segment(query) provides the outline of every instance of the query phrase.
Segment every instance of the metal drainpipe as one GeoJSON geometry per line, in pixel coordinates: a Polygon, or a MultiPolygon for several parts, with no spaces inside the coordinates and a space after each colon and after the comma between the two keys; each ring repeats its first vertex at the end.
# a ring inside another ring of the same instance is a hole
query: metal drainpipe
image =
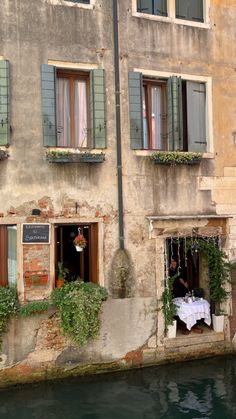
{"type": "Polygon", "coordinates": [[[119,42],[118,25],[118,21],[117,0],[113,0],[113,24],[114,46],[114,59],[115,81],[115,95],[116,117],[116,134],[117,156],[117,173],[118,195],[118,209],[119,231],[119,248],[123,250],[124,248],[124,234],[123,211],[123,198],[122,175],[122,161],[121,138],[121,129],[120,106],[120,77],[119,70],[120,72],[119,63],[119,42]]]}

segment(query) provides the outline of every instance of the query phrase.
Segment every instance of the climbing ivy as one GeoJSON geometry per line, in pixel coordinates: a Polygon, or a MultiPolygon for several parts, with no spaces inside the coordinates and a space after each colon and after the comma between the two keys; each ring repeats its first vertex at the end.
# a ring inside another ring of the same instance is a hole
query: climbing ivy
{"type": "Polygon", "coordinates": [[[95,338],[98,332],[100,324],[99,315],[102,303],[107,299],[107,291],[102,287],[97,284],[91,283],[84,283],[80,281],[75,281],[65,285],[61,288],[55,289],[52,294],[52,300],[59,310],[61,323],[61,326],[64,332],[72,337],[77,344],[84,345],[91,338],[95,338]]]}
{"type": "MultiPolygon", "coordinates": [[[[194,239],[195,246],[197,246],[198,250],[207,256],[209,275],[209,283],[210,299],[215,305],[216,312],[220,310],[220,304],[224,301],[229,297],[229,292],[226,292],[225,285],[231,281],[230,273],[231,265],[228,260],[226,253],[218,247],[214,240],[194,239]]],[[[192,241],[189,239],[187,243],[187,248],[191,250],[192,241]]]]}
{"type": "Polygon", "coordinates": [[[173,285],[174,281],[178,275],[179,274],[177,274],[172,277],[168,277],[166,280],[166,286],[164,291],[163,291],[161,300],[163,305],[162,306],[162,310],[164,315],[165,325],[166,330],[169,325],[173,325],[174,316],[176,315],[176,306],[173,301],[173,285]]]}
{"type": "Polygon", "coordinates": [[[7,324],[9,320],[12,316],[15,316],[18,310],[18,303],[17,292],[15,287],[10,288],[8,287],[0,287],[0,348],[1,350],[2,338],[2,333],[6,330],[7,324]]]}

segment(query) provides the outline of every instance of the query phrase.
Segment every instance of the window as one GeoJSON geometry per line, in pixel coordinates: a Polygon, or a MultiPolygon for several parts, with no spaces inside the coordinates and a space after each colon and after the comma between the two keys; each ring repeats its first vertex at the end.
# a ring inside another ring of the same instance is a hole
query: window
{"type": "Polygon", "coordinates": [[[184,19],[188,20],[193,21],[203,22],[203,0],[176,0],[176,18],[180,19],[184,19]]]}
{"type": "Polygon", "coordinates": [[[0,145],[8,145],[10,141],[10,128],[9,107],[9,79],[10,81],[9,74],[9,62],[4,60],[0,60],[0,145]]]}
{"type": "Polygon", "coordinates": [[[88,75],[82,73],[57,70],[56,85],[56,98],[57,120],[57,145],[61,147],[88,147],[89,143],[89,124],[88,117],[89,111],[88,107],[89,89],[89,80],[88,75]]]}
{"type": "Polygon", "coordinates": [[[81,71],[70,69],[61,69],[51,65],[42,65],[41,71],[42,83],[42,96],[43,128],[44,146],[53,147],[94,148],[106,148],[106,143],[105,97],[105,89],[104,70],[81,71]]]}
{"type": "Polygon", "coordinates": [[[138,0],[137,3],[137,10],[138,12],[150,14],[163,16],[167,16],[167,0],[138,0]]]}
{"type": "Polygon", "coordinates": [[[178,150],[182,151],[203,152],[207,152],[206,108],[206,82],[184,80],[180,77],[172,76],[167,79],[158,79],[143,78],[142,73],[132,72],[129,75],[130,115],[131,143],[131,148],[136,149],[165,150],[178,150]]]}
{"type": "Polygon", "coordinates": [[[133,0],[133,10],[136,12],[156,16],[163,16],[178,23],[179,19],[183,20],[201,23],[208,20],[209,0],[174,0],[170,1],[164,0],[133,0]]]}
{"type": "Polygon", "coordinates": [[[12,225],[13,226],[0,225],[0,286],[14,285],[16,283],[17,271],[17,246],[16,235],[17,233],[16,226],[12,225]]]}

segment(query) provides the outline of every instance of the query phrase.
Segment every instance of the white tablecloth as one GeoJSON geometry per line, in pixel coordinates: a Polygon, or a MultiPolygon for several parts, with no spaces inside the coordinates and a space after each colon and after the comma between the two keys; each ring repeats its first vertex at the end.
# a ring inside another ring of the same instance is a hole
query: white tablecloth
{"type": "Polygon", "coordinates": [[[176,315],[185,323],[188,330],[192,330],[190,329],[196,324],[197,320],[204,319],[204,321],[209,327],[211,323],[210,306],[210,305],[208,301],[203,299],[204,300],[197,300],[193,302],[189,303],[185,302],[182,298],[174,298],[173,300],[177,308],[177,312],[176,315]]]}

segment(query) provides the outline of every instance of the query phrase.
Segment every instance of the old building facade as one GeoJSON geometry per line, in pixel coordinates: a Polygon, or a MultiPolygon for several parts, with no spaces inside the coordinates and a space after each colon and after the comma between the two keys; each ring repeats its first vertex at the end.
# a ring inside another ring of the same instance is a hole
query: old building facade
{"type": "Polygon", "coordinates": [[[78,275],[86,281],[97,282],[109,290],[109,300],[104,304],[101,332],[97,340],[85,348],[77,350],[70,341],[61,337],[57,346],[49,332],[56,327],[46,315],[26,321],[15,320],[4,340],[1,367],[29,367],[25,374],[32,375],[38,368],[43,373],[49,366],[64,369],[71,360],[78,366],[101,362],[117,366],[153,363],[165,359],[205,355],[232,350],[236,328],[234,302],[231,297],[224,306],[225,315],[224,333],[210,333],[203,337],[190,336],[169,340],[165,335],[163,315],[158,306],[164,287],[164,279],[172,256],[187,270],[193,285],[204,288],[206,298],[209,294],[208,269],[205,259],[198,256],[197,270],[185,247],[186,240],[200,238],[213,241],[224,249],[233,263],[236,258],[236,148],[235,111],[236,107],[235,38],[236,1],[207,0],[191,1],[118,0],[118,34],[114,29],[114,2],[107,0],[74,1],[62,0],[19,1],[2,0],[0,14],[0,118],[0,279],[3,286],[16,284],[21,303],[49,298],[56,283],[58,262],[63,262],[74,280],[78,275]],[[156,150],[201,153],[201,161],[194,165],[155,165],[151,157],[156,150]],[[77,254],[72,243],[79,230],[87,239],[87,248],[77,254]],[[39,286],[27,285],[27,279],[36,277],[45,280],[39,286]],[[120,91],[116,91],[118,73],[120,80],[120,91]],[[120,111],[120,126],[116,115],[118,106],[120,111]],[[113,63],[117,53],[119,68],[113,63]],[[117,36],[120,44],[113,43],[117,36]]]}

